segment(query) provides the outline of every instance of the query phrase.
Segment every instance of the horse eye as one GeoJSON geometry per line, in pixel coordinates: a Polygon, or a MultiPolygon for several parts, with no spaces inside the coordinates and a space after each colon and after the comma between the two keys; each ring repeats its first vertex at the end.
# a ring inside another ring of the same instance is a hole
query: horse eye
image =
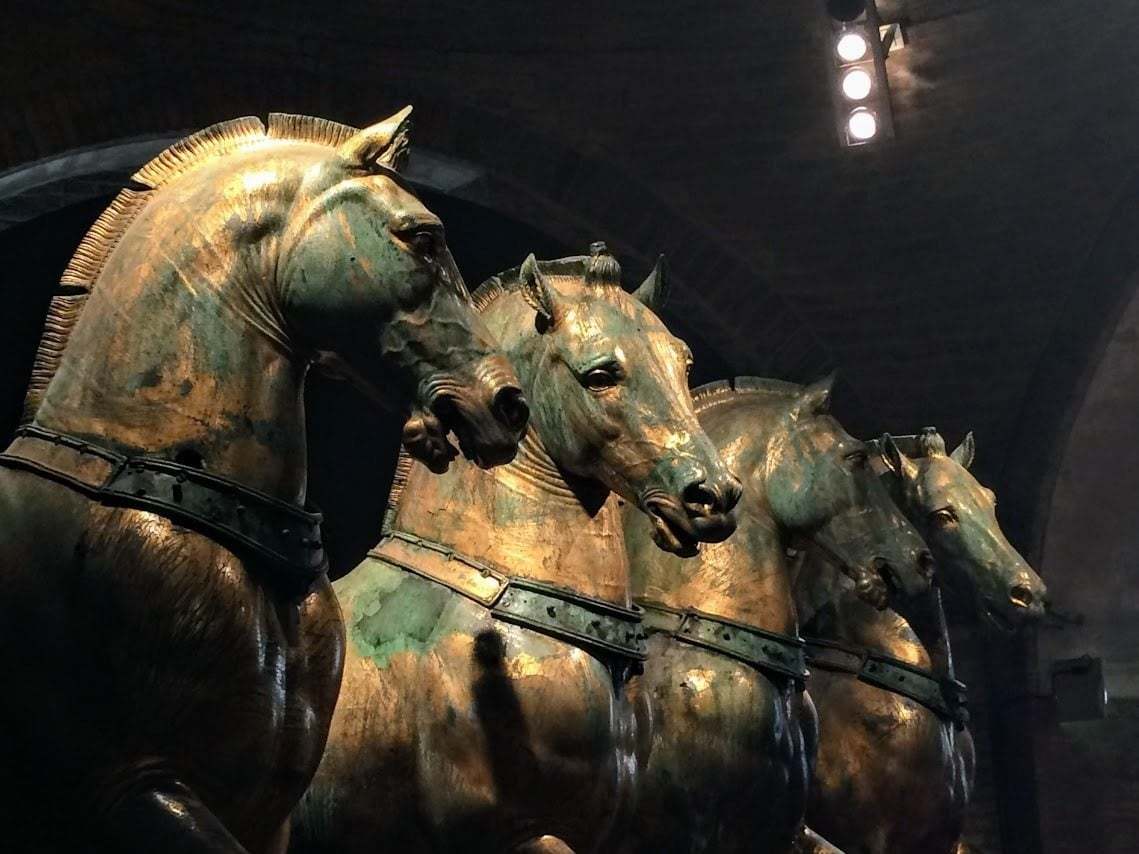
{"type": "Polygon", "coordinates": [[[441,234],[435,229],[422,226],[413,226],[396,234],[401,240],[409,245],[416,254],[428,259],[433,259],[437,253],[441,242],[441,234]]]}
{"type": "Polygon", "coordinates": [[[614,366],[602,366],[588,370],[581,379],[582,384],[587,388],[591,390],[601,390],[614,387],[619,383],[619,377],[617,371],[614,366]]]}
{"type": "Polygon", "coordinates": [[[947,527],[956,523],[958,520],[957,513],[951,508],[947,507],[931,512],[931,519],[934,524],[940,527],[947,527]]]}
{"type": "Polygon", "coordinates": [[[851,466],[853,468],[860,468],[866,465],[868,461],[868,454],[864,451],[860,450],[847,454],[845,458],[851,466]]]}
{"type": "Polygon", "coordinates": [[[414,233],[409,241],[416,252],[426,257],[434,257],[437,246],[437,236],[433,231],[425,230],[419,230],[414,233]]]}

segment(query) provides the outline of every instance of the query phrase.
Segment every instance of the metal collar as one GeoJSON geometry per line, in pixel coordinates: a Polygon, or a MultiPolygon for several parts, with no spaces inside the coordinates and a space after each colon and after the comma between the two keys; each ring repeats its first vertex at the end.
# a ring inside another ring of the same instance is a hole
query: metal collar
{"type": "Polygon", "coordinates": [[[486,607],[496,618],[560,638],[602,657],[625,659],[639,664],[646,659],[644,630],[641,625],[643,613],[637,606],[627,608],[559,586],[509,574],[434,541],[401,531],[391,531],[369,555],[390,565],[440,584],[486,607]]]}
{"type": "Polygon", "coordinates": [[[814,668],[851,674],[863,682],[908,698],[924,706],[945,721],[954,723],[959,730],[967,724],[969,717],[967,706],[967,685],[955,679],[940,679],[927,671],[899,659],[862,647],[820,638],[806,638],[808,663],[814,668]]]}
{"type": "Polygon", "coordinates": [[[806,663],[803,640],[799,637],[786,635],[691,609],[682,610],[655,603],[639,601],[645,612],[645,624],[648,632],[665,632],[678,641],[702,647],[729,656],[762,671],[784,678],[791,678],[802,688],[809,674],[806,663]]]}
{"type": "Polygon", "coordinates": [[[105,504],[135,508],[154,512],[194,529],[239,552],[245,551],[265,561],[293,587],[305,590],[328,569],[321,534],[321,516],[231,480],[197,468],[154,457],[125,455],[94,443],[33,425],[18,428],[15,440],[0,457],[0,465],[29,472],[63,484],[105,504]]]}

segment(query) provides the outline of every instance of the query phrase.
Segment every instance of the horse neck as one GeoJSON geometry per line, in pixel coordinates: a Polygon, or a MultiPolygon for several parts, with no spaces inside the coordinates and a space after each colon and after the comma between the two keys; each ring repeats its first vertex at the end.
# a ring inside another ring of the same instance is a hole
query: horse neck
{"type": "Polygon", "coordinates": [[[947,629],[939,591],[934,587],[928,595],[910,603],[905,616],[891,608],[879,610],[859,599],[851,583],[832,562],[816,554],[808,558],[809,565],[799,585],[812,602],[801,609],[807,625],[805,634],[842,642],[895,658],[927,670],[941,677],[954,678],[954,670],[947,629]]]}
{"type": "Polygon", "coordinates": [[[443,544],[510,574],[553,584],[627,607],[630,601],[628,566],[623,545],[623,532],[617,498],[609,493],[595,501],[576,492],[565,479],[530,431],[512,463],[485,471],[464,460],[456,460],[445,474],[434,476],[419,464],[413,468],[392,521],[392,528],[443,544]]]}
{"type": "MultiPolygon", "coordinates": [[[[185,459],[200,457],[207,469],[286,500],[304,501],[306,456],[303,410],[303,382],[306,364],[292,355],[272,291],[272,263],[280,244],[274,230],[253,219],[234,230],[231,211],[210,210],[203,198],[166,188],[146,204],[107,261],[70,338],[58,370],[34,419],[42,426],[108,444],[124,452],[185,459]]],[[[263,200],[258,216],[279,221],[281,212],[263,200]]]]}
{"type": "Polygon", "coordinates": [[[686,559],[665,553],[648,544],[640,545],[632,556],[635,589],[638,598],[680,609],[694,609],[776,632],[797,633],[797,618],[792,595],[787,535],[774,517],[768,499],[760,462],[771,430],[752,412],[746,431],[742,431],[714,412],[701,414],[701,423],[721,453],[726,465],[743,479],[744,491],[736,510],[737,531],[723,543],[703,544],[697,557],[686,559]]]}

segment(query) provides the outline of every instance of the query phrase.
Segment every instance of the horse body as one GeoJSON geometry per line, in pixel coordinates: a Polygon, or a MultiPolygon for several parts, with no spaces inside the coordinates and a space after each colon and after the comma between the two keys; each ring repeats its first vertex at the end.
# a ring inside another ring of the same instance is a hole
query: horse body
{"type": "MultiPolygon", "coordinates": [[[[972,787],[975,758],[971,735],[917,701],[860,681],[849,674],[812,667],[811,690],[819,713],[820,741],[808,817],[811,826],[846,851],[873,854],[951,854],[960,835],[972,787]]],[[[906,620],[894,611],[876,611],[845,592],[825,623],[813,622],[810,633],[896,658],[929,672],[936,672],[928,651],[906,620]]]]}
{"type": "MultiPolygon", "coordinates": [[[[819,711],[821,738],[808,818],[812,825],[847,851],[873,854],[953,854],[964,849],[960,840],[973,783],[976,753],[968,729],[916,700],[864,682],[847,673],[814,666],[811,689],[819,711]]],[[[895,500],[924,536],[937,560],[939,580],[1002,629],[1040,618],[1048,596],[1042,582],[1004,537],[994,515],[995,498],[965,470],[973,458],[972,435],[951,455],[946,454],[943,440],[931,428],[906,442],[919,456],[910,460],[888,436],[877,444],[881,460],[894,487],[895,500]]],[[[836,570],[820,556],[807,553],[808,565],[801,572],[799,607],[811,620],[809,633],[842,644],[852,650],[879,653],[917,668],[940,680],[953,680],[953,661],[939,593],[896,610],[876,611],[859,602],[836,570]]]]}
{"type": "MultiPolygon", "coordinates": [[[[618,501],[634,503],[653,517],[659,545],[688,553],[699,541],[728,536],[738,487],[715,453],[687,404],[684,349],[647,309],[617,287],[619,267],[597,246],[591,258],[527,264],[474,294],[486,320],[516,364],[534,408],[534,426],[513,462],[489,473],[458,465],[447,475],[429,480],[413,466],[386,527],[390,534],[367,561],[335,585],[349,627],[345,679],[324,758],[294,824],[293,851],[601,852],[626,809],[638,765],[636,717],[625,683],[639,653],[618,501]],[[505,578],[553,595],[526,612],[503,612],[499,583],[505,578]],[[588,608],[592,628],[580,623],[576,641],[562,621],[588,608]],[[614,629],[609,614],[627,616],[614,629]]],[[[653,277],[636,295],[652,306],[653,277]]]]}
{"type": "MultiPolygon", "coordinates": [[[[594,850],[613,820],[614,805],[625,801],[633,764],[633,711],[622,686],[625,674],[570,643],[522,626],[503,625],[483,606],[448,588],[372,557],[334,586],[345,614],[349,640],[344,683],[326,755],[305,806],[307,821],[330,828],[321,851],[375,851],[378,840],[393,851],[510,851],[541,834],[552,834],[582,851],[594,850]],[[346,817],[323,818],[344,810],[346,817]]],[[[544,494],[506,470],[479,478],[479,500],[461,511],[454,504],[434,505],[411,480],[401,503],[412,512],[396,518],[402,530],[422,534],[426,526],[436,541],[479,556],[487,565],[567,581],[602,567],[612,580],[594,586],[605,589],[623,576],[615,498],[591,517],[568,497],[544,494]],[[412,508],[452,507],[457,515],[433,520],[412,508]],[[471,539],[488,548],[474,553],[471,539]],[[494,518],[494,507],[510,511],[494,518]]],[[[450,492],[446,474],[433,497],[450,492]]]]}
{"type": "Polygon", "coordinates": [[[804,690],[802,664],[748,661],[725,646],[744,627],[783,636],[782,648],[797,648],[797,622],[786,550],[797,537],[815,537],[844,560],[874,600],[880,592],[869,579],[887,571],[913,591],[924,587],[924,545],[893,509],[885,493],[864,468],[867,452],[826,413],[829,382],[806,388],[778,382],[743,378],[695,390],[700,421],[729,466],[743,477],[744,493],[737,508],[738,530],[730,540],[704,548],[690,565],[678,566],[672,557],[645,546],[645,526],[630,518],[626,532],[637,600],[651,613],[657,608],[721,622],[715,636],[703,635],[700,643],[724,641],[719,650],[689,640],[683,625],[651,634],[645,674],[635,681],[651,723],[652,743],[639,791],[635,821],[621,850],[629,852],[747,852],[833,849],[801,827],[819,728],[811,698],[804,690]]]}
{"type": "MultiPolygon", "coordinates": [[[[411,400],[430,417],[442,379],[457,389],[446,413],[474,458],[501,462],[522,428],[495,408],[503,391],[518,392],[509,369],[463,301],[462,286],[444,266],[445,245],[410,247],[403,238],[439,224],[399,183],[386,158],[405,144],[405,113],[391,122],[362,131],[304,116],[238,120],[208,129],[165,152],[135,175],[150,191],[126,191],[94,226],[67,270],[39,355],[29,401],[33,419],[7,450],[0,473],[0,568],[7,595],[0,611],[0,642],[11,651],[43,637],[36,656],[14,660],[3,715],[4,817],[46,851],[266,851],[281,840],[285,820],[319,761],[339,682],[344,643],[339,611],[319,559],[297,578],[257,542],[228,539],[214,524],[235,495],[233,531],[253,520],[301,520],[305,489],[303,378],[318,352],[335,353],[370,390],[388,377],[392,401],[411,400]],[[171,473],[173,503],[206,495],[206,511],[152,509],[146,488],[108,494],[107,485],[154,466],[171,473]]],[[[285,523],[273,536],[292,543],[299,534],[285,523]]],[[[428,462],[439,464],[438,449],[420,448],[428,462]]],[[[320,558],[317,538],[302,545],[320,558]]]]}
{"type": "MultiPolygon", "coordinates": [[[[160,820],[144,817],[136,799],[153,787],[174,799],[190,798],[207,806],[228,832],[213,827],[219,846],[231,844],[230,831],[251,851],[265,850],[316,768],[339,681],[343,633],[328,580],[322,580],[299,602],[260,580],[267,568],[239,559],[229,550],[154,513],[95,504],[65,487],[19,472],[0,472],[0,512],[5,520],[0,548],[6,559],[5,587],[22,606],[17,615],[5,608],[0,633],[10,650],[34,636],[47,639],[37,646],[36,663],[5,705],[6,735],[16,760],[5,766],[25,773],[6,806],[19,818],[48,815],[71,824],[93,813],[123,836],[108,835],[108,850],[128,850],[128,839],[137,833],[171,834],[182,818],[166,811],[160,820]]],[[[76,828],[48,825],[26,831],[48,850],[68,850],[75,840],[53,838],[52,833],[76,828]]]]}

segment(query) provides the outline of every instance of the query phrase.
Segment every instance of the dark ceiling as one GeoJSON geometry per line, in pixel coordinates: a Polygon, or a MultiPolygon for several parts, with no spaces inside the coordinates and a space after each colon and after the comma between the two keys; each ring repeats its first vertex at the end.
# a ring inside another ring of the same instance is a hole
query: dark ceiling
{"type": "MultiPolygon", "coordinates": [[[[306,112],[360,124],[414,102],[419,120],[413,142],[475,168],[478,176],[454,194],[506,226],[525,222],[534,241],[578,251],[591,239],[606,238],[633,272],[644,271],[657,251],[669,253],[678,282],[674,311],[707,366],[804,380],[836,367],[842,379],[839,413],[854,430],[908,432],[932,422],[954,440],[971,427],[977,434],[983,473],[1020,507],[1026,534],[1049,478],[1040,469],[1063,439],[1137,262],[1132,222],[1137,185],[1139,3],[1050,0],[880,0],[883,20],[904,22],[908,45],[888,60],[898,138],[858,150],[841,149],[835,137],[829,88],[829,26],[822,0],[682,2],[313,3],[288,0],[236,3],[139,0],[110,2],[7,4],[0,69],[0,170],[92,145],[179,132],[245,113],[306,112]]],[[[457,212],[447,221],[452,234],[478,218],[457,212]]],[[[485,239],[497,251],[518,241],[485,239]]]]}

